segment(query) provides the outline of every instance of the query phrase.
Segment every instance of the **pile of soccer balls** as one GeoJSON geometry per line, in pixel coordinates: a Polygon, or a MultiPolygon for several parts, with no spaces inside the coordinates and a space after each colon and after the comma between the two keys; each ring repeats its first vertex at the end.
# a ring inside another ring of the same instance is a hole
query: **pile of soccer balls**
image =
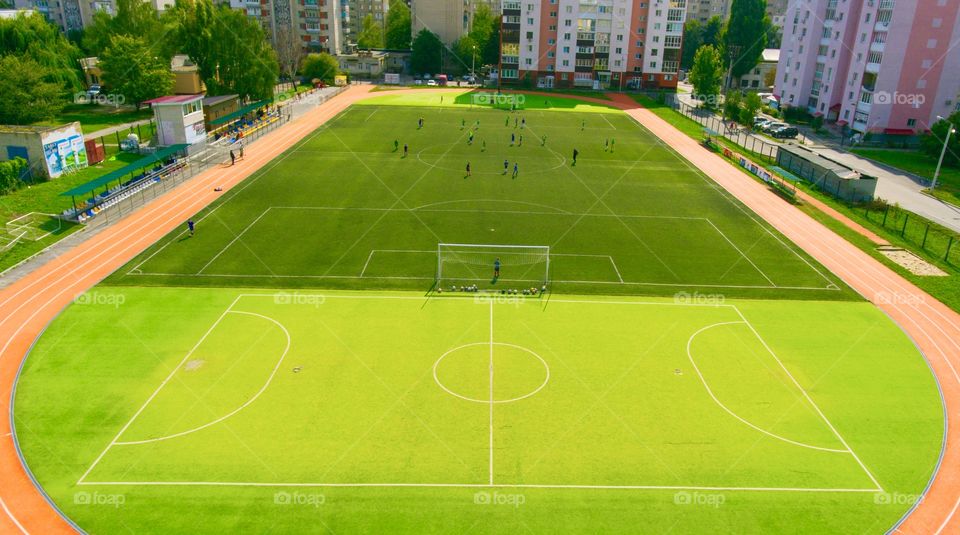
{"type": "MultiPolygon", "coordinates": [[[[525,288],[520,290],[516,289],[502,289],[498,292],[503,295],[524,295],[535,296],[546,291],[546,286],[545,285],[538,290],[536,287],[525,288]]],[[[478,286],[474,284],[469,286],[460,286],[452,285],[449,291],[454,292],[463,292],[472,293],[479,292],[478,286]]],[[[443,287],[437,289],[437,293],[443,293],[443,287]]]]}
{"type": "MultiPolygon", "coordinates": [[[[450,288],[452,292],[478,292],[479,290],[478,285],[464,286],[459,286],[454,285],[450,288]]],[[[442,288],[438,288],[438,293],[442,293],[442,288]]]]}

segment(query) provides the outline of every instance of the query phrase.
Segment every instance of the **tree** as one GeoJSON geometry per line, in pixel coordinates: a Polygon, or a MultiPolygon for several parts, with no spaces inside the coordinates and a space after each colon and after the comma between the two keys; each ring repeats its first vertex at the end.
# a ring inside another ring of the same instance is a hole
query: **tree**
{"type": "Polygon", "coordinates": [[[739,90],[732,90],[727,93],[724,100],[723,109],[723,115],[726,120],[728,118],[734,121],[738,120],[740,115],[742,102],[742,96],[739,90]]]}
{"type": "Polygon", "coordinates": [[[65,104],[60,84],[46,80],[49,76],[48,69],[32,59],[22,56],[8,55],[0,58],[0,124],[27,124],[51,118],[60,112],[65,104]]]}
{"type": "Polygon", "coordinates": [[[312,81],[316,79],[322,80],[326,85],[333,85],[335,81],[335,77],[339,72],[339,64],[335,57],[327,53],[310,53],[305,59],[300,73],[306,78],[312,81]]]}
{"type": "Polygon", "coordinates": [[[210,0],[184,0],[175,6],[177,23],[175,38],[180,44],[180,49],[198,66],[198,71],[211,95],[233,93],[239,94],[241,98],[264,99],[272,97],[279,70],[276,52],[268,45],[262,26],[242,12],[234,10],[225,4],[215,7],[210,0]]]}
{"type": "Polygon", "coordinates": [[[748,126],[752,126],[756,117],[762,106],[762,101],[757,93],[748,93],[743,100],[739,116],[739,122],[744,125],[748,126]]]}
{"type": "Polygon", "coordinates": [[[42,66],[43,81],[58,85],[64,95],[78,90],[83,87],[79,63],[81,56],[80,50],[64,36],[62,32],[50,23],[39,12],[28,15],[20,15],[7,19],[0,19],[0,56],[14,55],[23,60],[29,59],[42,66]]]}
{"type": "Polygon", "coordinates": [[[412,30],[412,23],[410,10],[404,0],[390,0],[386,20],[386,26],[384,38],[386,48],[391,49],[407,50],[411,48],[412,30]]]}
{"type": "Polygon", "coordinates": [[[712,16],[707,22],[702,31],[702,44],[717,47],[720,45],[720,38],[724,25],[723,19],[719,16],[712,16]]]}
{"type": "Polygon", "coordinates": [[[94,12],[93,21],[85,30],[82,42],[83,48],[86,53],[93,56],[100,56],[111,44],[112,38],[116,36],[127,36],[139,38],[145,43],[152,54],[162,56],[168,61],[173,52],[166,34],[166,30],[151,3],[140,0],[116,0],[117,14],[113,17],[104,11],[94,12]]]}
{"type": "Polygon", "coordinates": [[[426,29],[422,29],[417,35],[412,45],[411,62],[411,67],[415,73],[427,73],[434,72],[441,68],[441,52],[444,46],[439,37],[434,33],[426,29]]]}
{"type": "Polygon", "coordinates": [[[382,28],[374,19],[372,14],[367,14],[362,21],[362,28],[358,35],[357,44],[359,48],[366,49],[383,48],[384,42],[384,33],[382,28]]]}
{"type": "Polygon", "coordinates": [[[112,37],[110,46],[101,55],[99,65],[103,73],[104,84],[115,92],[123,96],[127,103],[133,103],[138,110],[144,101],[168,94],[173,86],[173,75],[170,71],[169,62],[164,58],[153,54],[149,46],[143,39],[122,35],[112,37]]]}
{"type": "Polygon", "coordinates": [[[766,0],[732,0],[729,20],[721,35],[722,51],[725,61],[730,62],[731,68],[731,82],[750,72],[760,61],[767,41],[767,32],[770,22],[766,14],[766,0]]]}
{"type": "MultiPolygon", "coordinates": [[[[953,125],[960,125],[960,112],[955,112],[946,120],[940,120],[931,126],[930,132],[921,138],[921,150],[936,160],[940,157],[949,128],[953,125]]],[[[960,137],[955,133],[951,135],[943,161],[943,165],[954,167],[960,166],[960,137]]]]}
{"type": "Polygon", "coordinates": [[[481,55],[483,59],[483,64],[488,65],[494,65],[499,64],[500,54],[500,27],[499,20],[493,24],[491,33],[481,55]]]}
{"type": "Polygon", "coordinates": [[[275,34],[274,47],[278,61],[280,71],[284,78],[291,81],[295,76],[303,61],[305,55],[302,42],[296,32],[288,25],[279,25],[275,34]]]}
{"type": "Polygon", "coordinates": [[[766,48],[773,48],[780,49],[782,44],[782,28],[775,26],[767,16],[765,24],[767,28],[766,36],[767,36],[766,48]]]}
{"type": "Polygon", "coordinates": [[[682,41],[682,45],[681,68],[688,69],[692,66],[694,56],[697,50],[703,43],[703,35],[704,27],[695,19],[687,22],[684,27],[684,31],[682,41]]]}
{"type": "Polygon", "coordinates": [[[481,52],[483,47],[478,47],[468,34],[459,39],[453,44],[452,49],[455,55],[459,58],[458,66],[458,72],[469,72],[474,64],[474,60],[478,60],[482,66],[481,52]]]}
{"type": "Polygon", "coordinates": [[[707,99],[707,106],[712,108],[715,103],[720,92],[720,87],[723,74],[722,60],[719,52],[714,46],[704,45],[699,48],[694,56],[693,65],[689,74],[690,81],[694,88],[694,94],[701,99],[707,99]]]}
{"type": "Polygon", "coordinates": [[[777,70],[775,66],[765,73],[763,82],[766,87],[772,87],[775,85],[776,81],[777,70]]]}

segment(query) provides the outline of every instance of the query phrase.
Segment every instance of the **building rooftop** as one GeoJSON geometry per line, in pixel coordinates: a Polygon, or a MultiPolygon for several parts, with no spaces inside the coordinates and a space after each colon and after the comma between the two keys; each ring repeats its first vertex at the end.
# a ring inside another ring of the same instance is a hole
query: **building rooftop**
{"type": "Polygon", "coordinates": [[[231,95],[208,96],[203,99],[203,103],[204,107],[214,106],[223,102],[239,98],[239,95],[235,94],[229,94],[231,95]]]}
{"type": "Polygon", "coordinates": [[[200,100],[204,98],[200,93],[196,95],[173,95],[160,97],[145,101],[144,104],[159,104],[163,105],[168,104],[180,104],[197,100],[200,100]]]}
{"type": "Polygon", "coordinates": [[[762,62],[775,63],[779,62],[780,53],[780,49],[769,48],[763,50],[762,55],[762,62]]]}

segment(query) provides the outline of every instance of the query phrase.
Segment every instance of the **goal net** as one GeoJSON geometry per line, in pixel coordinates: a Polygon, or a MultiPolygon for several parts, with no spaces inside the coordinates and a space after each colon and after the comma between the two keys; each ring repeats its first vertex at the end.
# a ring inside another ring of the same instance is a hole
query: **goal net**
{"type": "Polygon", "coordinates": [[[446,291],[451,290],[453,286],[476,286],[477,290],[490,291],[518,291],[534,288],[541,289],[549,281],[550,247],[544,246],[469,244],[455,244],[439,243],[438,248],[437,277],[437,288],[446,291]],[[495,270],[498,262],[500,270],[498,276],[495,270]]]}

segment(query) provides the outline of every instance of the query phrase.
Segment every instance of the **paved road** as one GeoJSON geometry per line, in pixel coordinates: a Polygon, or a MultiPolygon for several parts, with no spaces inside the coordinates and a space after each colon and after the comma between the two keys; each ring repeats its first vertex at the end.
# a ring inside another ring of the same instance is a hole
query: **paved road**
{"type": "MultiPolygon", "coordinates": [[[[867,174],[879,177],[875,196],[891,203],[895,203],[906,209],[952,230],[960,233],[960,208],[921,193],[926,186],[919,182],[919,178],[903,171],[868,160],[833,146],[824,140],[819,140],[815,137],[807,140],[806,146],[819,154],[867,174]]],[[[695,102],[688,93],[679,93],[678,97],[684,104],[695,105],[695,102]]],[[[752,136],[767,143],[776,143],[767,138],[760,136],[752,136]]]]}

